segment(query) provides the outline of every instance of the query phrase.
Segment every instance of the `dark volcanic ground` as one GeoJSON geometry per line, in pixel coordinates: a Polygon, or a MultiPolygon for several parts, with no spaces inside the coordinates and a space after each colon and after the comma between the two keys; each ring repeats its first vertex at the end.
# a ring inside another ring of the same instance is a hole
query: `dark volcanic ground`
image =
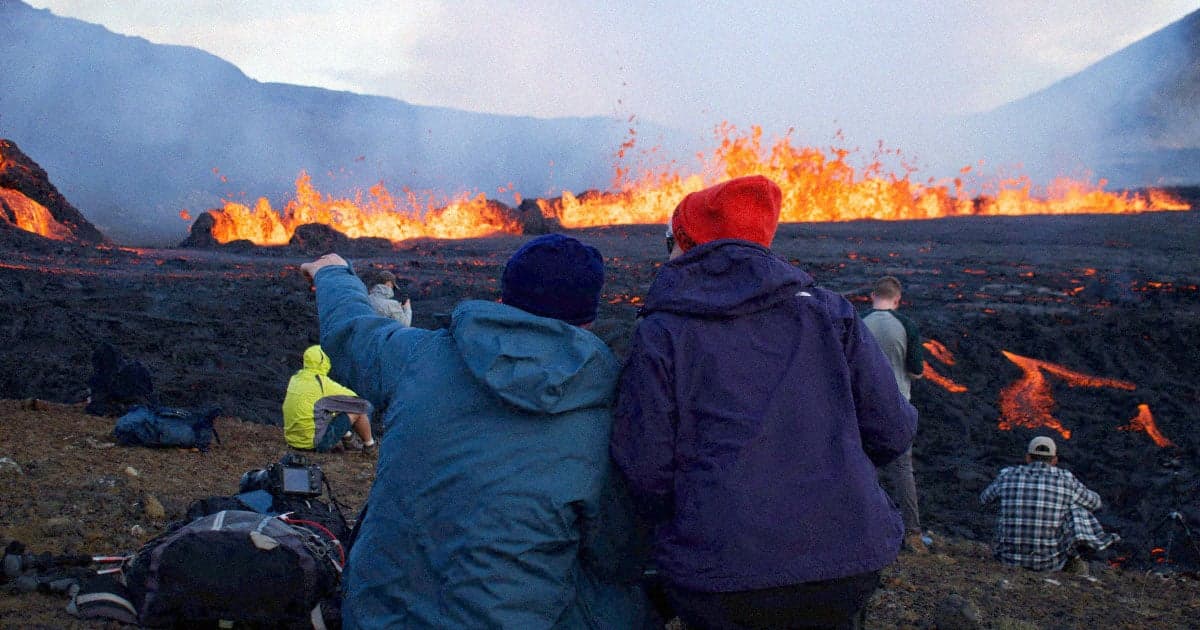
{"type": "MultiPolygon", "coordinates": [[[[915,455],[925,525],[942,534],[987,540],[993,517],[979,508],[976,497],[1000,467],[1017,463],[1029,438],[1048,430],[999,430],[1001,389],[1023,378],[1021,369],[1001,355],[1002,349],[1087,374],[1134,382],[1136,390],[1069,386],[1059,377],[1047,375],[1057,405],[1053,414],[1073,433],[1069,442],[1059,439],[1062,462],[1105,499],[1100,519],[1125,537],[1130,566],[1152,566],[1151,548],[1165,545],[1176,524],[1153,528],[1177,509],[1200,531],[1200,270],[1200,211],[1122,216],[1007,217],[783,226],[774,249],[865,309],[869,285],[879,274],[894,274],[905,283],[906,311],[922,326],[925,337],[942,341],[957,361],[951,366],[929,356],[930,365],[969,390],[954,394],[926,380],[915,385],[913,399],[922,416],[915,455]],[[1177,447],[1159,448],[1145,432],[1117,430],[1137,415],[1138,404],[1148,404],[1160,429],[1177,447]]],[[[303,349],[316,340],[315,299],[296,266],[322,252],[240,247],[221,250],[136,250],[39,243],[0,232],[0,317],[0,398],[40,398],[67,403],[83,400],[93,346],[104,339],[150,366],[164,403],[179,406],[218,403],[227,415],[277,424],[282,393],[303,349]]],[[[508,236],[474,240],[351,246],[345,253],[358,267],[385,266],[408,280],[417,326],[431,327],[462,298],[496,298],[502,263],[527,237],[508,236]]],[[[609,264],[609,278],[596,331],[622,353],[639,304],[663,254],[660,226],[635,226],[574,231],[575,235],[600,247],[609,264]]],[[[1194,563],[1177,535],[1172,558],[1194,563]]]]}

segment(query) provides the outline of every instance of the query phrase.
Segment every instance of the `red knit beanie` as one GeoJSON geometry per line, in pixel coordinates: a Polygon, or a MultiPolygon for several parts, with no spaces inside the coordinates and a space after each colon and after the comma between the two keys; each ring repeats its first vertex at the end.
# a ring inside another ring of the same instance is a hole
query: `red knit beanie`
{"type": "Polygon", "coordinates": [[[760,175],[733,179],[687,195],[675,209],[671,221],[671,227],[676,243],[685,251],[697,245],[720,239],[738,239],[754,242],[769,248],[776,232],[782,200],[782,191],[774,182],[760,175]]]}

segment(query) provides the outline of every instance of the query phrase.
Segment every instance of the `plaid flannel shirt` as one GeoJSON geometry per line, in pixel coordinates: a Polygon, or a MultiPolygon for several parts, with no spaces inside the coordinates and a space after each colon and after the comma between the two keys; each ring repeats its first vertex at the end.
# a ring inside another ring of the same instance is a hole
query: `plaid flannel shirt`
{"type": "Polygon", "coordinates": [[[1036,570],[1057,570],[1062,568],[1069,556],[1074,555],[1074,546],[1080,542],[1102,550],[1118,538],[1112,534],[1106,534],[1091,512],[1101,506],[1101,497],[1077,480],[1071,472],[1042,462],[1033,462],[1022,466],[1005,468],[980,496],[981,503],[987,504],[999,501],[1000,509],[995,535],[995,554],[1000,561],[1036,570]]]}

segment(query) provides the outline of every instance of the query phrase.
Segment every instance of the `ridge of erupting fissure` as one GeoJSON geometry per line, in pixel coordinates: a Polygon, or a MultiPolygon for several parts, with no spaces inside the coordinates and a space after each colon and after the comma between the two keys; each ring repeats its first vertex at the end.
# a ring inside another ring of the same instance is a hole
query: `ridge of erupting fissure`
{"type": "MultiPolygon", "coordinates": [[[[972,177],[973,167],[966,167],[951,181],[914,182],[915,167],[904,165],[901,173],[889,172],[883,162],[900,160],[900,151],[878,149],[867,166],[857,169],[849,163],[854,152],[837,146],[826,149],[793,145],[788,135],[767,147],[758,126],[745,135],[728,124],[717,129],[718,146],[695,173],[648,169],[635,179],[628,178],[629,168],[616,167],[615,192],[577,195],[564,191],[559,198],[535,200],[542,215],[570,228],[626,224],[664,224],[681,197],[723,179],[758,174],[774,179],[783,191],[782,222],[831,222],[863,219],[902,220],[977,215],[1116,213],[1191,209],[1188,204],[1161,190],[1148,190],[1144,194],[1104,192],[1104,184],[1060,178],[1053,181],[1040,199],[1028,177],[1005,178],[978,185],[979,193],[970,192],[965,178],[972,177]]],[[[350,237],[380,237],[395,241],[419,237],[464,238],[519,232],[521,224],[504,206],[481,195],[459,194],[440,206],[433,197],[405,189],[395,196],[381,183],[343,199],[319,193],[305,172],[296,179],[296,196],[277,212],[264,197],[252,207],[232,200],[212,211],[212,238],[221,243],[244,239],[260,245],[285,245],[299,225],[320,222],[350,237]]]]}

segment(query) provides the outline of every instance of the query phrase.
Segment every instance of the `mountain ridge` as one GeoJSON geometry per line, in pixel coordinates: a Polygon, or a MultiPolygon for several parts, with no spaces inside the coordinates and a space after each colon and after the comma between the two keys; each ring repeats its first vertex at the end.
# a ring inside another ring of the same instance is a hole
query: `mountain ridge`
{"type": "Polygon", "coordinates": [[[1082,164],[1120,186],[1171,185],[1192,184],[1200,180],[1200,9],[1079,71],[1026,96],[969,119],[967,125],[973,146],[986,148],[1003,160],[1022,160],[1036,169],[1082,164]]]}
{"type": "MultiPolygon", "coordinates": [[[[611,181],[615,152],[628,133],[627,121],[604,117],[542,119],[526,116],[505,116],[418,105],[388,97],[253,80],[222,58],[192,47],[157,44],[12,0],[0,0],[0,135],[13,139],[55,176],[60,188],[99,229],[121,243],[162,244],[180,239],[188,227],[177,215],[184,208],[195,214],[228,198],[289,196],[300,171],[308,171],[321,191],[345,195],[383,181],[394,191],[405,188],[445,193],[509,190],[528,196],[551,196],[565,190],[584,190],[611,181]]],[[[638,136],[670,136],[668,129],[646,124],[638,136]]]]}

